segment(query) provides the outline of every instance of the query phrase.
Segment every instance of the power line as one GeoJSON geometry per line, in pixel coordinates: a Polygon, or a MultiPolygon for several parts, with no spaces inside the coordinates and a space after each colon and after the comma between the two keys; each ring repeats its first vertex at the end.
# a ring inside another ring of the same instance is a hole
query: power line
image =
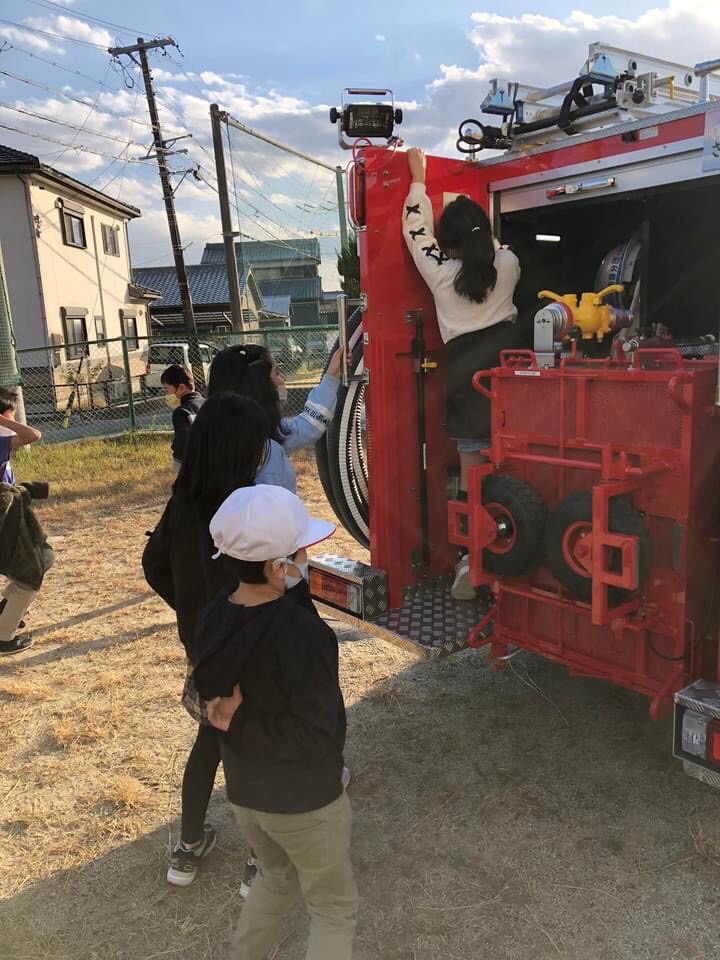
{"type": "MultiPolygon", "coordinates": [[[[67,100],[81,105],[86,107],[91,105],[89,101],[71,95],[64,91],[49,86],[40,82],[0,69],[0,75],[16,80],[43,90],[46,92],[62,97],[67,100]]],[[[102,88],[113,89],[108,87],[104,82],[98,81],[99,90],[93,107],[96,108],[99,97],[102,93],[102,88]]],[[[149,123],[142,121],[134,120],[133,122],[141,125],[149,129],[149,123]]],[[[110,69],[110,64],[107,65],[106,76],[110,69]]],[[[113,117],[118,115],[109,114],[113,117]]]]}
{"type": "Polygon", "coordinates": [[[74,124],[41,114],[32,112],[19,107],[17,107],[0,100],[0,108],[6,109],[27,116],[47,122],[62,126],[79,132],[83,132],[93,136],[125,144],[127,142],[122,138],[92,130],[88,130],[74,124]]]}
{"type": "Polygon", "coordinates": [[[72,43],[97,49],[106,50],[105,45],[75,38],[56,34],[34,27],[24,24],[0,18],[0,23],[48,38],[72,43]]]}
{"type": "MultiPolygon", "coordinates": [[[[0,122],[0,128],[26,136],[65,147],[70,146],[72,150],[90,154],[108,159],[119,160],[125,159],[115,155],[95,150],[79,145],[70,145],[65,141],[61,141],[46,135],[16,127],[5,123],[0,122]]],[[[128,158],[127,162],[141,164],[146,163],[142,159],[128,158]]]]}
{"type": "Polygon", "coordinates": [[[83,19],[103,26],[110,27],[135,36],[139,34],[155,33],[151,31],[135,30],[131,28],[88,14],[73,7],[69,8],[65,4],[59,3],[54,0],[27,0],[25,1],[50,10],[60,10],[67,14],[75,15],[75,19],[83,19]]]}
{"type": "MultiPolygon", "coordinates": [[[[81,125],[80,129],[76,132],[72,142],[73,146],[77,141],[80,133],[84,131],[87,123],[97,106],[98,100],[102,93],[101,87],[100,89],[99,87],[94,101],[81,125]]],[[[69,146],[55,160],[56,163],[60,161],[71,147],[69,146]]],[[[107,64],[105,77],[110,70],[110,64],[107,64]]]]}
{"type": "Polygon", "coordinates": [[[69,68],[62,64],[55,61],[44,58],[33,52],[8,42],[7,46],[0,50],[0,53],[12,50],[68,73],[82,78],[113,92],[118,92],[120,88],[108,85],[101,81],[73,68],[69,68]]]}

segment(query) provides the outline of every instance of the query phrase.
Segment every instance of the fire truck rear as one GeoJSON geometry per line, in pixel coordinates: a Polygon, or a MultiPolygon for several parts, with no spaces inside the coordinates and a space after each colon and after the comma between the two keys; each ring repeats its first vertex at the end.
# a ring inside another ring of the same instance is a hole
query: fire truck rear
{"type": "Polygon", "coordinates": [[[675,753],[698,778],[720,783],[720,677],[719,640],[720,434],[718,376],[720,189],[720,60],[688,68],[594,43],[577,78],[545,90],[495,81],[481,108],[482,120],[466,120],[458,130],[459,159],[428,157],[427,190],[436,216],[459,193],[485,206],[499,240],[515,249],[523,269],[515,300],[527,348],[503,353],[497,369],[476,371],[472,385],[492,402],[492,434],[486,464],[471,469],[467,502],[457,499],[457,457],[445,427],[443,352],[432,301],[404,246],[399,219],[409,184],[406,158],[391,134],[400,117],[387,91],[349,91],[341,109],[333,112],[342,144],[354,138],[349,207],[359,240],[362,295],[357,303],[340,302],[340,340],[348,345],[348,365],[336,417],[317,455],[323,484],[340,520],[370,551],[370,566],[329,555],[313,559],[311,581],[314,596],[434,655],[484,646],[496,665],[523,649],[566,665],[571,673],[614,682],[648,697],[653,718],[675,709],[675,753]],[[462,548],[469,552],[471,580],[481,590],[477,601],[454,602],[449,593],[450,576],[462,548]],[[387,147],[357,137],[391,137],[387,147]]]}

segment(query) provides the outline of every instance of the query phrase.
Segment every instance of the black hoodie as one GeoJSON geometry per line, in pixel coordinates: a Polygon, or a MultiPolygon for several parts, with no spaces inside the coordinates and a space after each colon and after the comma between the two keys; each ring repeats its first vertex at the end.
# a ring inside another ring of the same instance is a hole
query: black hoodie
{"type": "Polygon", "coordinates": [[[181,462],[184,456],[190,429],[204,401],[200,393],[194,391],[182,397],[180,406],[172,412],[172,420],[174,435],[171,447],[174,460],[181,462]]]}
{"type": "Polygon", "coordinates": [[[269,603],[248,607],[230,603],[228,591],[219,595],[206,611],[197,634],[197,648],[204,651],[192,676],[203,699],[231,695],[234,684],[239,684],[243,698],[227,733],[220,735],[228,798],[233,804],[271,813],[300,813],[318,809],[334,801],[340,795],[346,725],[345,709],[338,681],[338,649],[335,634],[316,613],[304,584],[269,603]]]}

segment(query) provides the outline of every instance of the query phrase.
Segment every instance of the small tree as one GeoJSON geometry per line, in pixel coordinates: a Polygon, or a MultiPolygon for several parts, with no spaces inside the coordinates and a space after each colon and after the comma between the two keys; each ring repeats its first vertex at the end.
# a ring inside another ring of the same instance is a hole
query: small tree
{"type": "Polygon", "coordinates": [[[341,287],[349,298],[358,298],[360,294],[360,267],[357,246],[357,239],[355,233],[351,232],[347,242],[338,254],[337,261],[337,267],[341,280],[341,287]]]}

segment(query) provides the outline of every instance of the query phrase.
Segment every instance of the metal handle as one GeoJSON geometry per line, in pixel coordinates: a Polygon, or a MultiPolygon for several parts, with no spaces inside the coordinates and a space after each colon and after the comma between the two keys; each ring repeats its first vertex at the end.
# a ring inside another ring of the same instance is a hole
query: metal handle
{"type": "Polygon", "coordinates": [[[358,95],[377,96],[384,95],[389,93],[392,94],[392,91],[388,89],[370,88],[346,88],[346,92],[350,95],[358,95]]]}
{"type": "Polygon", "coordinates": [[[472,384],[473,388],[487,399],[492,401],[494,396],[493,392],[483,385],[481,381],[484,379],[489,379],[492,375],[492,370],[480,370],[475,373],[472,378],[472,384]]]}
{"type": "Polygon", "coordinates": [[[338,325],[339,344],[342,351],[341,383],[346,388],[350,382],[348,366],[349,362],[348,352],[349,346],[348,313],[347,306],[359,307],[364,312],[367,307],[367,297],[363,294],[358,298],[351,299],[344,293],[337,295],[338,325]]]}
{"type": "Polygon", "coordinates": [[[564,196],[568,196],[593,190],[607,189],[616,186],[617,181],[615,177],[606,177],[604,178],[595,178],[565,185],[547,190],[545,196],[549,199],[564,196]]]}

